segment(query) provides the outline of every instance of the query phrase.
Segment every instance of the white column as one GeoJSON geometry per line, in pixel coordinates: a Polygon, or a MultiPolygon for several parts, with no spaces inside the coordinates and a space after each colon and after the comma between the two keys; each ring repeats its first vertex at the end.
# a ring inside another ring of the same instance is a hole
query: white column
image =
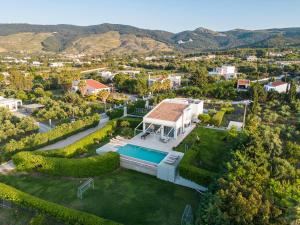
{"type": "Polygon", "coordinates": [[[160,133],[162,139],[164,136],[164,126],[161,127],[161,133],[160,131],[161,135],[160,133]]]}

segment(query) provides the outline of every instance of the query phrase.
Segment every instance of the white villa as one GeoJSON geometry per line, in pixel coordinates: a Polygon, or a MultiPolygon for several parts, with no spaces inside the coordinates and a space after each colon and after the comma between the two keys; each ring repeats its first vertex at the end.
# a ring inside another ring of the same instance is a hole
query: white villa
{"type": "Polygon", "coordinates": [[[23,106],[22,105],[22,100],[9,98],[5,98],[1,96],[0,97],[0,107],[4,107],[10,110],[11,111],[17,111],[19,107],[23,106]]]}
{"type": "Polygon", "coordinates": [[[149,73],[148,78],[148,86],[151,87],[153,83],[158,82],[162,83],[167,80],[170,80],[171,82],[172,89],[173,88],[180,87],[181,85],[181,76],[175,75],[170,75],[167,77],[157,77],[151,78],[151,76],[149,73]]]}
{"type": "Polygon", "coordinates": [[[143,133],[146,138],[147,134],[154,133],[160,136],[161,141],[167,141],[171,138],[175,139],[179,136],[184,133],[187,128],[191,126],[192,122],[197,120],[199,114],[203,114],[203,101],[199,100],[189,99],[182,99],[177,98],[173,99],[166,99],[161,102],[147,114],[143,118],[143,133]]]}
{"type": "Polygon", "coordinates": [[[112,80],[114,78],[115,74],[111,73],[113,72],[107,71],[99,71],[99,75],[106,80],[112,80]]]}
{"type": "Polygon", "coordinates": [[[289,84],[281,81],[277,81],[273,82],[268,83],[270,84],[264,85],[265,90],[268,91],[273,91],[271,90],[281,93],[286,93],[289,88],[289,84]]]}
{"type": "Polygon", "coordinates": [[[209,72],[209,75],[214,76],[221,76],[225,78],[226,80],[233,79],[237,77],[236,69],[235,66],[221,66],[223,67],[218,67],[213,69],[213,71],[209,72]]]}
{"type": "MultiPolygon", "coordinates": [[[[108,91],[110,91],[110,87],[107,86],[95,80],[91,79],[86,79],[88,80],[83,80],[86,84],[85,90],[86,94],[96,94],[103,90],[108,91]]],[[[74,92],[78,91],[80,89],[79,86],[80,80],[76,80],[72,82],[72,86],[71,90],[74,92]]]]}

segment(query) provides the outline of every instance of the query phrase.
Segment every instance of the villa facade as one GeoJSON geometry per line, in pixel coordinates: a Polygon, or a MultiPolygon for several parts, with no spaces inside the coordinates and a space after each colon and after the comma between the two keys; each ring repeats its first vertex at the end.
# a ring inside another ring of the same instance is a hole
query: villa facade
{"type": "Polygon", "coordinates": [[[184,133],[187,128],[190,127],[193,121],[197,120],[199,114],[203,114],[203,101],[199,100],[189,99],[173,99],[165,99],[155,107],[147,114],[143,118],[143,134],[155,134],[159,135],[162,141],[172,138],[176,139],[179,136],[184,133]]]}

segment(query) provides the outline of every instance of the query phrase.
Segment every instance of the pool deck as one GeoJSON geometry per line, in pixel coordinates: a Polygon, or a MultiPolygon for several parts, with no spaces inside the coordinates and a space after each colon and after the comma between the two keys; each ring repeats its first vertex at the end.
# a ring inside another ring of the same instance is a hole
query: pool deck
{"type": "MultiPolygon", "coordinates": [[[[154,167],[157,168],[157,167],[164,168],[168,168],[172,170],[177,171],[177,168],[183,156],[183,153],[175,151],[173,151],[173,148],[179,145],[187,135],[191,133],[191,132],[196,126],[192,125],[186,129],[185,133],[181,135],[176,139],[171,139],[166,143],[160,141],[160,135],[148,135],[145,139],[141,139],[142,133],[137,135],[131,139],[125,139],[120,138],[116,140],[111,141],[107,144],[97,149],[96,151],[99,155],[109,151],[117,151],[117,148],[124,145],[129,144],[135,145],[147,148],[154,149],[174,155],[179,155],[180,159],[176,163],[172,165],[165,163],[167,156],[164,160],[154,167]]],[[[175,179],[167,179],[172,183],[194,189],[200,192],[204,192],[208,189],[196,183],[186,179],[182,177],[176,172],[175,173],[175,179]]],[[[121,167],[123,164],[123,167],[136,170],[140,172],[147,173],[153,175],[157,173],[155,168],[154,172],[143,171],[141,167],[137,169],[137,165],[132,165],[126,161],[126,157],[121,157],[121,167]]],[[[136,163],[140,162],[136,159],[136,163]]],[[[148,163],[142,162],[146,164],[148,163]]]]}
{"type": "Polygon", "coordinates": [[[133,139],[128,140],[128,144],[138,145],[139,146],[148,148],[152,149],[156,149],[165,152],[172,152],[174,147],[178,146],[183,140],[195,127],[195,125],[191,125],[190,127],[186,128],[186,130],[184,134],[182,134],[176,139],[171,138],[167,143],[160,141],[160,136],[158,135],[151,134],[146,137],[146,139],[141,139],[141,137],[142,133],[139,134],[132,138],[133,139]]]}

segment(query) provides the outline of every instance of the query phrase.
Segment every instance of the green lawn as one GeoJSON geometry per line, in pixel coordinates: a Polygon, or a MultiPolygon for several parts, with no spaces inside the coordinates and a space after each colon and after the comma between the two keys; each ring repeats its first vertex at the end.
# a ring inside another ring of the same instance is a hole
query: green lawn
{"type": "Polygon", "coordinates": [[[197,127],[187,136],[175,150],[185,152],[185,148],[197,151],[198,152],[197,157],[194,162],[196,166],[214,172],[218,173],[224,167],[224,163],[228,161],[230,157],[230,143],[227,143],[224,139],[228,133],[226,131],[222,131],[205,128],[201,127],[197,127]]]}
{"type": "Polygon", "coordinates": [[[154,177],[128,170],[121,169],[111,174],[95,178],[95,189],[87,191],[83,200],[77,199],[76,194],[77,188],[84,179],[74,179],[47,177],[40,175],[18,175],[4,176],[0,177],[0,181],[6,183],[24,191],[47,200],[62,204],[69,207],[95,214],[95,215],[123,223],[127,225],[152,225],[156,224],[163,225],[179,225],[183,209],[186,204],[191,204],[195,211],[198,204],[199,197],[196,191],[159,180],[154,177]]]}
{"type": "Polygon", "coordinates": [[[32,216],[30,213],[24,212],[20,212],[19,210],[13,209],[0,208],[0,225],[20,225],[29,224],[29,222],[32,216]]]}

